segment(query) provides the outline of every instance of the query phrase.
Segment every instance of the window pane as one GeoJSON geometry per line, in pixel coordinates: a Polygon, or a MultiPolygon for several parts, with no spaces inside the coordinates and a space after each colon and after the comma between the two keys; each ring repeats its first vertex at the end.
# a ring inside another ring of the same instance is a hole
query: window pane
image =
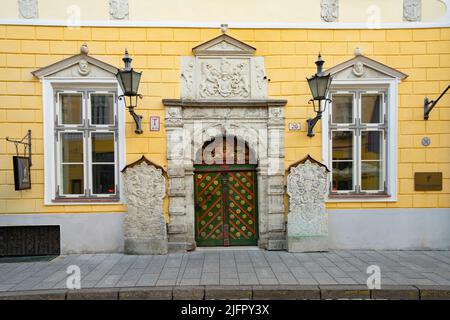
{"type": "Polygon", "coordinates": [[[377,160],[381,159],[382,141],[382,131],[361,131],[361,160],[377,160]]]}
{"type": "Polygon", "coordinates": [[[345,161],[341,162],[333,162],[332,169],[332,181],[333,191],[353,190],[353,163],[349,161],[345,161]]]}
{"type": "Polygon", "coordinates": [[[63,163],[78,162],[83,162],[83,133],[61,133],[62,158],[61,158],[63,163]]]}
{"type": "Polygon", "coordinates": [[[114,133],[92,133],[92,162],[114,162],[114,133]]]}
{"type": "Polygon", "coordinates": [[[340,95],[332,94],[332,123],[353,123],[353,95],[340,95]]]}
{"type": "Polygon", "coordinates": [[[92,124],[97,124],[101,125],[108,124],[114,124],[114,106],[113,95],[109,94],[91,94],[91,118],[92,124]]]}
{"type": "Polygon", "coordinates": [[[361,190],[378,190],[382,189],[381,186],[381,162],[377,161],[362,161],[361,166],[361,190]]]}
{"type": "Polygon", "coordinates": [[[61,124],[82,124],[82,94],[78,93],[74,93],[72,94],[60,94],[61,108],[60,112],[61,116],[61,124]]]}
{"type": "Polygon", "coordinates": [[[62,164],[62,184],[63,188],[62,193],[65,194],[84,194],[84,185],[83,164],[62,164]]]}
{"type": "Polygon", "coordinates": [[[353,160],[353,131],[332,131],[332,154],[333,160],[353,160]]]}
{"type": "Polygon", "coordinates": [[[381,95],[377,94],[364,94],[361,98],[361,123],[381,123],[382,106],[381,105],[381,95]]]}
{"type": "Polygon", "coordinates": [[[93,191],[94,194],[115,194],[115,183],[114,164],[111,165],[107,164],[103,164],[99,165],[94,163],[92,170],[92,175],[93,175],[92,179],[93,191]]]}

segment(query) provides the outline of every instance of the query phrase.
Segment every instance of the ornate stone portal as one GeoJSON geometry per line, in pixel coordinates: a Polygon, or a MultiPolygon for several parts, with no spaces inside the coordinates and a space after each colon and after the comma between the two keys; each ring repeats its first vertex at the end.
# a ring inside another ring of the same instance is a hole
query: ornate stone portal
{"type": "Polygon", "coordinates": [[[328,218],[325,206],[325,199],[327,194],[328,178],[328,169],[323,165],[319,163],[308,155],[305,159],[291,166],[289,174],[287,178],[287,192],[289,196],[289,208],[287,232],[288,246],[288,252],[294,252],[328,251],[328,218]]]}
{"type": "Polygon", "coordinates": [[[163,214],[163,199],[165,195],[165,179],[161,168],[153,164],[143,156],[142,158],[134,163],[127,166],[122,170],[124,186],[124,190],[128,206],[128,211],[124,221],[125,253],[130,254],[165,254],[168,252],[167,231],[166,223],[163,214]]]}
{"type": "Polygon", "coordinates": [[[180,79],[181,99],[163,99],[166,110],[165,124],[167,136],[167,151],[169,188],[168,193],[170,222],[168,230],[169,236],[169,251],[182,251],[191,250],[196,247],[194,227],[195,211],[194,188],[194,168],[195,156],[207,140],[226,136],[233,136],[242,141],[246,141],[257,159],[257,175],[259,220],[258,224],[259,236],[258,245],[269,250],[278,250],[286,248],[285,220],[283,179],[284,173],[284,110],[285,100],[267,100],[267,78],[265,74],[263,57],[253,57],[256,49],[225,34],[223,34],[194,48],[194,56],[182,57],[180,79]]]}

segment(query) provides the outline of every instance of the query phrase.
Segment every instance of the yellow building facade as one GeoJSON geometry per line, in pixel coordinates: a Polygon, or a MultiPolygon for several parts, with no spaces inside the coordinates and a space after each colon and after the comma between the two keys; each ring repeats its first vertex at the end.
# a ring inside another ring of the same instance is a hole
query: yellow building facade
{"type": "MultiPolygon", "coordinates": [[[[286,8],[276,8],[273,17],[267,11],[271,1],[264,1],[266,11],[259,3],[247,4],[234,20],[230,7],[239,7],[241,3],[207,4],[196,1],[182,22],[183,12],[157,9],[154,19],[141,15],[150,5],[143,1],[130,1],[126,20],[111,20],[107,1],[93,1],[99,10],[85,8],[88,2],[80,1],[81,15],[80,26],[61,25],[67,5],[58,2],[58,7],[51,10],[49,1],[39,1],[39,16],[31,18],[18,17],[17,1],[6,1],[6,9],[0,19],[0,226],[56,224],[61,226],[62,253],[78,252],[123,251],[122,221],[128,207],[123,200],[104,202],[62,203],[46,197],[46,174],[45,155],[53,141],[47,141],[44,125],[46,116],[43,78],[32,73],[78,54],[81,46],[86,45],[89,51],[88,56],[121,69],[125,47],[133,59],[132,66],[143,73],[139,91],[143,96],[135,111],[142,116],[143,134],[136,134],[133,118],[121,107],[123,127],[118,123],[118,131],[123,130],[124,142],[118,170],[144,156],[152,162],[168,170],[168,136],[166,130],[166,108],[162,99],[180,99],[182,87],[182,57],[193,57],[192,49],[221,35],[214,7],[223,12],[228,21],[236,21],[235,26],[230,22],[226,35],[256,49],[254,55],[264,59],[268,98],[284,101],[284,170],[308,155],[331,168],[333,161],[327,141],[331,139],[329,118],[323,118],[314,129],[315,137],[307,137],[306,119],[316,116],[310,103],[311,95],[306,79],[316,72],[315,63],[319,51],[325,61],[325,68],[341,73],[340,65],[359,57],[367,58],[366,68],[373,69],[380,64],[385,68],[376,70],[390,75],[395,86],[387,90],[385,108],[394,108],[395,116],[384,118],[388,125],[385,135],[395,132],[391,145],[385,146],[384,166],[395,171],[385,171],[385,185],[391,176],[396,177],[386,196],[328,196],[326,202],[330,248],[412,249],[429,248],[449,249],[450,242],[450,96],[445,94],[430,114],[428,120],[424,120],[424,98],[436,99],[450,84],[450,30],[447,7],[439,1],[422,1],[421,21],[404,21],[402,1],[390,1],[387,10],[383,1],[348,1],[339,2],[339,19],[332,22],[322,21],[319,1],[313,5],[308,2],[309,14],[297,7],[293,1],[287,1],[286,8]],[[32,130],[31,190],[15,191],[12,156],[16,155],[15,146],[4,138],[22,138],[28,130],[32,130]],[[437,191],[417,191],[415,173],[442,172],[442,189],[437,191]],[[371,4],[382,11],[377,29],[368,28],[365,21],[353,21],[356,11],[366,12],[371,4]],[[150,131],[150,117],[160,117],[160,131],[150,131]],[[288,17],[283,25],[283,14],[288,17]]],[[[357,83],[358,78],[353,76],[354,82],[331,89],[343,95],[360,90],[374,90],[369,81],[357,83]]],[[[172,221],[170,197],[164,199],[164,215],[169,228],[172,221]]],[[[262,247],[281,250],[286,247],[278,234],[272,247],[267,242],[262,247]]],[[[289,197],[284,195],[285,214],[288,215],[289,197]]]]}

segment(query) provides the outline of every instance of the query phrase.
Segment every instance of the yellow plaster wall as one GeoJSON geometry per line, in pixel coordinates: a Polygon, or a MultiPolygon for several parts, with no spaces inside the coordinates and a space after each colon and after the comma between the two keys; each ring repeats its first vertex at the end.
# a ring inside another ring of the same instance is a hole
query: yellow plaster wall
{"type": "MultiPolygon", "coordinates": [[[[257,48],[257,55],[264,56],[268,75],[270,98],[287,98],[286,122],[301,122],[303,131],[286,131],[285,139],[286,155],[286,166],[310,153],[314,157],[321,159],[321,142],[320,125],[316,127],[316,136],[311,139],[306,136],[305,121],[314,114],[307,102],[310,96],[305,78],[315,72],[314,62],[320,49],[326,62],[326,68],[351,58],[355,47],[360,46],[365,55],[409,74],[408,78],[399,85],[399,152],[398,175],[399,201],[394,203],[327,203],[328,208],[425,207],[450,207],[450,94],[446,95],[432,113],[428,121],[423,120],[423,96],[436,98],[450,82],[450,29],[442,29],[362,30],[263,30],[240,29],[228,31],[231,35],[257,48]],[[413,192],[413,176],[415,171],[442,171],[444,176],[443,192],[413,192]],[[429,136],[432,140],[430,147],[422,147],[420,141],[423,136],[429,136]]],[[[180,56],[191,54],[191,48],[219,34],[217,29],[137,28],[91,28],[71,29],[60,27],[0,26],[0,213],[100,212],[125,211],[126,207],[119,205],[91,205],[43,206],[43,140],[41,83],[31,75],[31,71],[77,53],[81,44],[88,43],[91,55],[114,65],[121,66],[124,48],[128,48],[133,58],[133,67],[144,72],[140,91],[145,95],[137,110],[143,115],[145,132],[141,135],[134,134],[134,124],[128,113],[126,119],[126,163],[136,160],[143,154],[156,163],[166,166],[165,151],[164,111],[161,98],[179,98],[179,66],[180,56]],[[15,153],[14,145],[4,141],[5,136],[22,137],[29,128],[33,130],[33,145],[32,190],[14,191],[11,156],[15,153]],[[161,132],[149,132],[149,115],[161,116],[161,132]]]]}

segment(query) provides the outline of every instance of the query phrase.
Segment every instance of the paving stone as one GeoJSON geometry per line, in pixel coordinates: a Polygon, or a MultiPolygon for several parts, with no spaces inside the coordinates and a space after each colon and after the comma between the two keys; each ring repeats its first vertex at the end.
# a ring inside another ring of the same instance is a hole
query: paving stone
{"type": "Polygon", "coordinates": [[[419,289],[420,293],[420,299],[423,300],[450,300],[450,286],[415,286],[419,289]]]}
{"type": "Polygon", "coordinates": [[[205,299],[208,300],[250,300],[252,297],[252,286],[206,286],[205,289],[205,299]]]}
{"type": "Polygon", "coordinates": [[[203,300],[204,298],[205,292],[205,288],[202,286],[178,286],[173,288],[173,300],[203,300]]]}
{"type": "Polygon", "coordinates": [[[355,285],[350,286],[350,285],[346,286],[342,285],[319,285],[321,292],[321,299],[368,299],[370,298],[370,294],[369,290],[367,286],[355,285]]]}
{"type": "Polygon", "coordinates": [[[119,294],[119,299],[122,300],[172,300],[172,287],[141,287],[139,288],[128,288],[120,289],[119,294]]]}
{"type": "Polygon", "coordinates": [[[276,286],[253,286],[253,299],[256,300],[303,300],[320,299],[320,292],[318,286],[299,286],[281,285],[276,286]]]}
{"type": "Polygon", "coordinates": [[[89,289],[71,290],[67,291],[67,300],[117,300],[119,291],[118,289],[109,288],[105,289],[89,289]]]}
{"type": "Polygon", "coordinates": [[[0,293],[0,300],[66,300],[66,290],[39,290],[37,291],[32,291],[10,292],[4,292],[0,293]]]}
{"type": "Polygon", "coordinates": [[[371,298],[373,299],[408,300],[419,300],[419,290],[415,287],[411,286],[393,285],[382,285],[380,289],[371,289],[371,298]]]}

